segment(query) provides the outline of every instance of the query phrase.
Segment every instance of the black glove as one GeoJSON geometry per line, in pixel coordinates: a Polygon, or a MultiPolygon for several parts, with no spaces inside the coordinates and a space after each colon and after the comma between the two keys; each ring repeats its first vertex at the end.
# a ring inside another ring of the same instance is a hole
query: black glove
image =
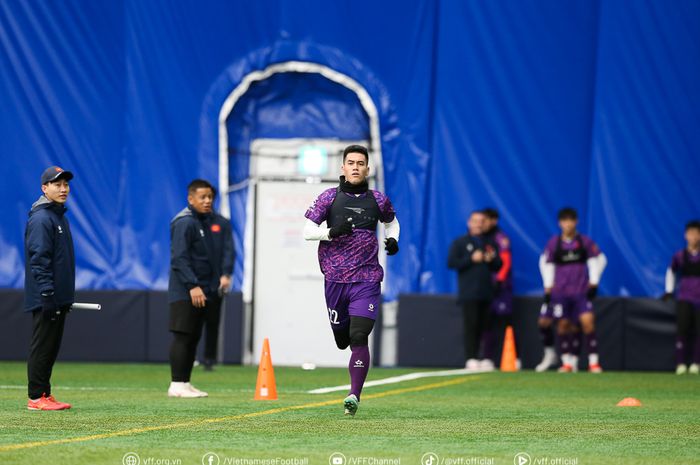
{"type": "Polygon", "coordinates": [[[385,240],[385,250],[387,251],[387,255],[394,255],[399,251],[399,247],[397,242],[396,239],[392,238],[388,238],[386,239],[385,240]]]}
{"type": "Polygon", "coordinates": [[[50,321],[56,321],[57,317],[59,316],[60,312],[57,305],[56,305],[53,292],[51,293],[42,293],[41,297],[42,309],[42,315],[45,320],[50,321]]]}
{"type": "Polygon", "coordinates": [[[586,295],[588,300],[591,301],[595,299],[597,295],[598,287],[596,286],[592,286],[588,288],[587,293],[586,295]]]}
{"type": "Polygon", "coordinates": [[[543,300],[545,305],[549,305],[551,302],[551,293],[548,292],[544,294],[544,296],[543,300]]]}
{"type": "Polygon", "coordinates": [[[336,238],[343,235],[351,234],[353,230],[352,228],[352,224],[349,220],[337,226],[330,228],[329,233],[329,238],[336,238]]]}
{"type": "Polygon", "coordinates": [[[661,298],[662,301],[666,302],[670,302],[674,300],[674,295],[673,293],[669,293],[667,292],[666,294],[665,292],[661,298]]]}

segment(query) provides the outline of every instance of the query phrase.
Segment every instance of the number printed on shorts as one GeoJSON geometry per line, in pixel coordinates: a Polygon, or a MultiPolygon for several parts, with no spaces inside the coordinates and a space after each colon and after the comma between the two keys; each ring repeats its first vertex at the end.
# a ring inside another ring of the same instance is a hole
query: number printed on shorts
{"type": "Polygon", "coordinates": [[[554,304],[553,313],[555,318],[562,318],[563,314],[563,305],[561,304],[556,304],[555,306],[554,304]]]}
{"type": "Polygon", "coordinates": [[[338,317],[338,312],[335,310],[328,308],[329,318],[331,324],[339,324],[338,317]]]}

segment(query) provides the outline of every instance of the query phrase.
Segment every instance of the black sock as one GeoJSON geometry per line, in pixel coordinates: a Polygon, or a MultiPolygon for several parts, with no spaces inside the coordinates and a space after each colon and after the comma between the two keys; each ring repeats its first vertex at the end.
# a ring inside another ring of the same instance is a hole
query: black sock
{"type": "Polygon", "coordinates": [[[195,355],[196,347],[196,342],[193,347],[191,334],[179,332],[173,332],[174,338],[171,345],[170,351],[171,379],[174,382],[189,382],[195,355]]]}
{"type": "Polygon", "coordinates": [[[539,331],[540,329],[540,335],[542,343],[545,347],[553,347],[554,343],[553,329],[549,326],[550,327],[544,327],[540,326],[539,331]]]}

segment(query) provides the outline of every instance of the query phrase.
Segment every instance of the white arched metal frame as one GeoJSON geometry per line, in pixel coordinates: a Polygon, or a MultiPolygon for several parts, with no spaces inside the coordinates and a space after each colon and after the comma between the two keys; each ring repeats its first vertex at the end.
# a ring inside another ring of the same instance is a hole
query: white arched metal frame
{"type": "MultiPolygon", "coordinates": [[[[365,88],[354,79],[327,66],[316,63],[299,61],[288,61],[273,64],[262,70],[252,72],[245,76],[227,97],[223,104],[219,113],[218,123],[219,133],[219,173],[218,186],[220,194],[220,213],[227,218],[231,218],[229,195],[231,191],[229,183],[229,138],[226,122],[236,104],[255,82],[262,81],[277,73],[302,73],[319,74],[330,80],[354,92],[369,119],[372,163],[377,190],[384,191],[383,163],[381,145],[378,110],[374,102],[365,88]]],[[[246,214],[246,224],[244,238],[244,274],[242,288],[244,302],[252,302],[253,258],[252,248],[253,240],[253,185],[248,183],[249,187],[246,214]]],[[[386,256],[382,247],[380,247],[380,263],[386,270],[386,256]]]]}

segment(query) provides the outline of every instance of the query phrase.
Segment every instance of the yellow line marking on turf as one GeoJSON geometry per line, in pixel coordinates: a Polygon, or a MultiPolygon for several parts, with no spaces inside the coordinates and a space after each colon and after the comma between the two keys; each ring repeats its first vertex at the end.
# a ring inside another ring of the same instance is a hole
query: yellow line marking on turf
{"type": "MultiPolygon", "coordinates": [[[[98,440],[170,429],[183,428],[250,418],[298,410],[335,405],[339,402],[336,398],[331,400],[265,410],[261,411],[229,416],[196,420],[169,424],[145,427],[79,437],[22,443],[0,446],[0,452],[40,447],[44,446],[65,444],[98,440]]],[[[472,376],[468,378],[456,379],[414,387],[392,390],[363,396],[363,399],[373,399],[440,388],[475,380],[480,377],[472,376]]]]}

